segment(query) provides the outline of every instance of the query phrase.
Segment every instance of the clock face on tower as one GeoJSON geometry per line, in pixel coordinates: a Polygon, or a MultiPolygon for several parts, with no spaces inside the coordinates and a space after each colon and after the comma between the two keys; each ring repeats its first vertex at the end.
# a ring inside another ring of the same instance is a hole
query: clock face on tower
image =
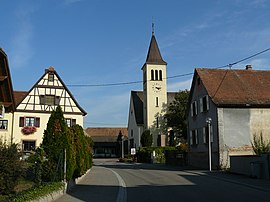
{"type": "Polygon", "coordinates": [[[152,84],[152,88],[154,92],[160,92],[162,87],[161,86],[161,85],[157,83],[153,83],[155,84],[152,84]]]}

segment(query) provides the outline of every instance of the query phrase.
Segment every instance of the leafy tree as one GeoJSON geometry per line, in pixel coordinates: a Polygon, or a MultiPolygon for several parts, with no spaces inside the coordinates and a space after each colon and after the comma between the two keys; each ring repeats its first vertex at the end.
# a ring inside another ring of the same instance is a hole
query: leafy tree
{"type": "Polygon", "coordinates": [[[186,122],[187,116],[187,106],[189,95],[189,91],[187,90],[183,90],[185,91],[180,91],[177,93],[173,102],[169,104],[167,111],[167,112],[165,115],[166,121],[167,119],[166,125],[167,123],[167,128],[171,128],[182,138],[186,139],[187,135],[187,120],[186,122]]]}
{"type": "Polygon", "coordinates": [[[0,139],[0,195],[3,194],[9,194],[13,192],[15,187],[17,184],[19,179],[22,175],[23,172],[22,161],[20,161],[20,153],[18,152],[18,148],[17,144],[15,144],[7,145],[4,141],[4,144],[0,139]]]}
{"type": "Polygon", "coordinates": [[[148,147],[152,146],[153,140],[152,133],[151,135],[150,130],[145,130],[142,134],[141,139],[141,143],[143,147],[148,147]]]}

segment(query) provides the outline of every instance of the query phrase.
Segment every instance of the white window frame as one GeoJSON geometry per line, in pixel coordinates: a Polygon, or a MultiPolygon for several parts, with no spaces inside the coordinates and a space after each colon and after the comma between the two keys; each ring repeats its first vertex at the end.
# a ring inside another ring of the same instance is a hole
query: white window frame
{"type": "Polygon", "coordinates": [[[198,113],[197,101],[196,100],[192,102],[191,105],[191,116],[193,117],[197,115],[198,113]],[[195,108],[195,115],[194,113],[193,104],[195,108]]]}
{"type": "Polygon", "coordinates": [[[206,95],[204,96],[199,99],[200,105],[200,111],[201,113],[206,112],[209,110],[209,97],[210,96],[206,95]],[[205,97],[206,101],[206,109],[204,109],[203,101],[205,97]]]}

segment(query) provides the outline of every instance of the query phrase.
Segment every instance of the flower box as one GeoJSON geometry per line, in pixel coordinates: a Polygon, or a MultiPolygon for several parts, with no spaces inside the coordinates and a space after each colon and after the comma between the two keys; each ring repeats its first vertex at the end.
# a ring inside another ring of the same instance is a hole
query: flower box
{"type": "Polygon", "coordinates": [[[36,127],[32,126],[26,126],[22,128],[21,131],[24,135],[27,135],[35,133],[37,131],[36,127]]]}

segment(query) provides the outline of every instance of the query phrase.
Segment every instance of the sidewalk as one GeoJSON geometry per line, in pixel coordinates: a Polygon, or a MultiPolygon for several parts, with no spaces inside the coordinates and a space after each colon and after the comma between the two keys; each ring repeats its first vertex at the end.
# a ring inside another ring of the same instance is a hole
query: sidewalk
{"type": "Polygon", "coordinates": [[[259,190],[267,192],[270,192],[270,180],[260,179],[251,178],[248,176],[231,173],[222,171],[194,171],[196,170],[190,172],[195,173],[199,175],[207,175],[210,177],[229,182],[253,188],[259,190]]]}

